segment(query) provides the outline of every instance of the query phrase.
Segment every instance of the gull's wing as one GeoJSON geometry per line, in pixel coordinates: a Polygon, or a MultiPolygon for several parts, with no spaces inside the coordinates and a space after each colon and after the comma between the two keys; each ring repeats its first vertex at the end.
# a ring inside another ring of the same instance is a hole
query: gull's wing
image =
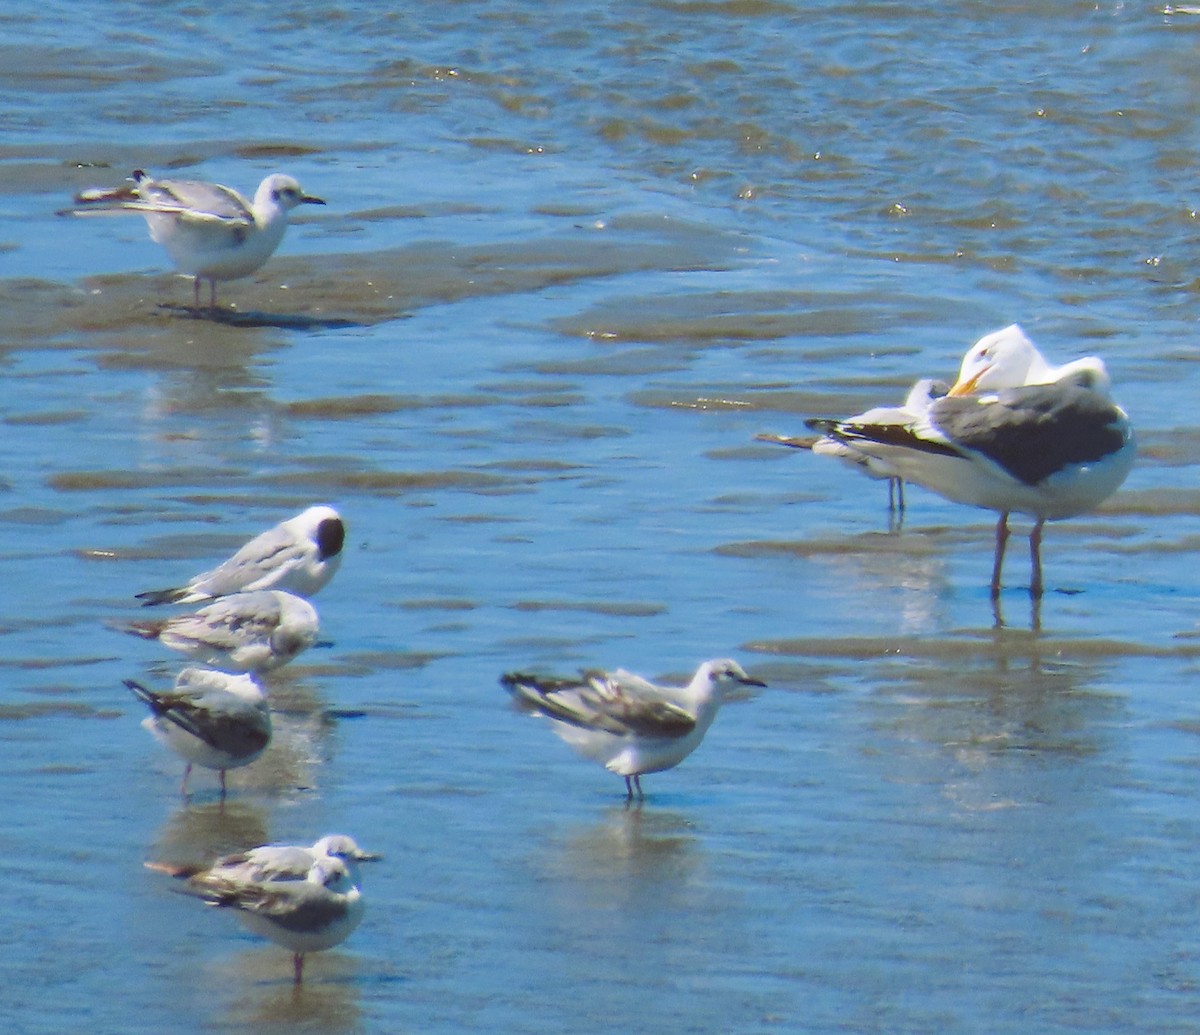
{"type": "Polygon", "coordinates": [[[306,540],[298,539],[292,530],[277,526],[259,535],[243,546],[228,560],[216,568],[198,576],[189,583],[193,590],[213,596],[223,596],[241,589],[253,588],[262,580],[288,568],[303,560],[306,554],[312,550],[312,544],[306,540]]]}
{"type": "Polygon", "coordinates": [[[211,867],[211,872],[218,873],[232,880],[245,882],[284,881],[301,881],[306,879],[315,861],[311,849],[293,845],[266,845],[223,857],[211,867]]]}
{"type": "Polygon", "coordinates": [[[125,685],[149,707],[155,717],[167,720],[217,750],[242,756],[264,748],[270,739],[269,713],[256,704],[227,693],[215,694],[209,686],[193,690],[152,691],[131,680],[125,680],[125,685]]]}
{"type": "Polygon", "coordinates": [[[930,421],[959,451],[968,451],[984,456],[1026,485],[1036,485],[1069,465],[1094,463],[1120,450],[1128,439],[1128,425],[1124,414],[1105,394],[1068,381],[1008,389],[992,395],[949,397],[935,401],[930,410],[930,421]]]}
{"type": "Polygon", "coordinates": [[[550,717],[584,729],[607,732],[617,736],[637,735],[670,738],[683,737],[695,728],[695,717],[663,696],[663,689],[623,670],[613,672],[585,671],[580,679],[559,679],[520,674],[502,676],[502,683],[525,705],[550,717]]]}
{"type": "Polygon", "coordinates": [[[231,906],[243,911],[269,917],[274,924],[284,930],[302,934],[321,930],[345,916],[348,908],[347,895],[328,889],[322,884],[312,880],[282,882],[270,881],[265,883],[234,886],[217,899],[209,899],[210,905],[231,906]]]}
{"type": "Polygon", "coordinates": [[[249,226],[255,222],[249,202],[239,192],[220,184],[196,180],[155,180],[140,170],[135,170],[130,183],[111,189],[91,189],[80,192],[74,199],[78,207],[70,212],[80,214],[130,211],[134,212],[173,214],[187,220],[249,226]]]}
{"type": "Polygon", "coordinates": [[[171,212],[202,219],[214,219],[253,224],[253,215],[249,203],[239,192],[220,184],[196,180],[158,180],[144,179],[137,186],[142,199],[141,209],[162,212],[171,212]]]}
{"type": "Polygon", "coordinates": [[[259,588],[263,582],[302,562],[314,546],[308,540],[298,539],[294,533],[281,524],[269,529],[242,546],[233,556],[217,567],[197,575],[184,586],[135,594],[146,606],[206,599],[259,588]]]}
{"type": "Polygon", "coordinates": [[[170,636],[224,650],[233,650],[251,641],[268,640],[279,624],[281,610],[276,598],[268,591],[255,591],[220,598],[209,605],[192,614],[182,615],[166,621],[164,631],[170,636]]]}

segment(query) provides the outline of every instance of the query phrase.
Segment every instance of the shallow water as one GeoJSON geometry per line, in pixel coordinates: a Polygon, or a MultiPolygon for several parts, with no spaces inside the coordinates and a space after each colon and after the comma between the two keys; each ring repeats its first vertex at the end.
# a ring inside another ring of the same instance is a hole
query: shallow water
{"type": "Polygon", "coordinates": [[[0,299],[4,308],[0,520],[8,606],[0,615],[0,717],[12,886],[0,1000],[14,1032],[735,1031],[1187,1032],[1200,1006],[1196,891],[1200,504],[1196,407],[1198,15],[1151,5],[706,2],[532,5],[99,5],[82,21],[76,4],[15,2],[0,14],[0,299]],[[1022,542],[1014,540],[998,611],[989,602],[992,518],[911,488],[904,523],[888,518],[885,486],[756,434],[803,434],[803,420],[898,399],[917,376],[951,377],[971,340],[1016,320],[1056,359],[1102,354],[1139,432],[1140,462],[1101,512],[1047,529],[1045,601],[1031,607],[1022,542]],[[234,773],[224,809],[209,772],[180,800],[180,763],[150,741],[122,678],[167,682],[182,663],[112,627],[138,613],[131,595],[209,567],[254,533],[318,500],[339,506],[351,532],[343,570],[316,600],[331,644],[270,677],[277,737],[260,763],[234,773]],[[509,707],[495,679],[506,669],[613,665],[679,679],[711,655],[734,655],[770,688],[726,707],[699,751],[676,771],[648,778],[645,806],[626,810],[622,785],[509,707]],[[330,205],[298,214],[278,254],[255,278],[221,286],[225,317],[202,320],[139,219],[67,220],[54,215],[79,188],[117,183],[137,166],[251,187],[268,171],[287,170],[330,205]],[[386,856],[366,873],[367,920],[343,947],[310,960],[304,989],[293,993],[286,953],[170,890],[140,865],[339,830],[386,856]]]}

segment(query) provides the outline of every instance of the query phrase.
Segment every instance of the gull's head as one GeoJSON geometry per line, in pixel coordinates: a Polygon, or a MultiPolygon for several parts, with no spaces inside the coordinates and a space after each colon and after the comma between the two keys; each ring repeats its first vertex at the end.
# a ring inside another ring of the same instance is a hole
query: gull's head
{"type": "Polygon", "coordinates": [[[705,685],[710,689],[727,691],[737,686],[745,686],[766,687],[763,681],[750,677],[738,663],[731,659],[715,659],[702,663],[696,675],[695,682],[705,685]]]}
{"type": "Polygon", "coordinates": [[[325,856],[314,863],[309,871],[306,879],[311,882],[320,884],[330,891],[337,893],[345,893],[354,887],[354,878],[350,869],[341,859],[331,856],[325,856]]]}
{"type": "Polygon", "coordinates": [[[284,591],[271,591],[279,605],[279,623],[270,636],[271,651],[281,658],[291,659],[315,644],[319,633],[319,618],[315,607],[306,599],[284,591]]]}
{"type": "Polygon", "coordinates": [[[337,511],[331,507],[322,505],[311,507],[288,522],[296,533],[308,539],[317,546],[320,559],[327,560],[341,553],[345,540],[345,525],[337,511]]]}
{"type": "Polygon", "coordinates": [[[291,210],[301,204],[327,204],[323,199],[305,193],[296,179],[286,174],[273,174],[264,180],[257,191],[256,202],[267,199],[272,204],[285,210],[291,210]]]}
{"type": "Polygon", "coordinates": [[[956,383],[949,390],[949,396],[963,396],[974,392],[1018,387],[1027,384],[1037,383],[1050,367],[1034,344],[1016,323],[1005,328],[982,337],[965,353],[956,383]]]}
{"type": "Polygon", "coordinates": [[[351,860],[355,862],[379,860],[382,856],[362,850],[351,836],[338,834],[324,836],[314,844],[313,849],[314,854],[337,860],[351,860]]]}

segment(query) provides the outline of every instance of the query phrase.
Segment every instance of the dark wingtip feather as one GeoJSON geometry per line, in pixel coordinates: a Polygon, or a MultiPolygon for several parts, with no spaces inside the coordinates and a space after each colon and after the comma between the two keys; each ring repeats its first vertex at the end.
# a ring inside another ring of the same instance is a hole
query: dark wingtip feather
{"type": "Polygon", "coordinates": [[[144,606],[153,606],[179,602],[188,593],[184,588],[176,588],[146,591],[135,595],[135,599],[141,600],[144,606]]]}

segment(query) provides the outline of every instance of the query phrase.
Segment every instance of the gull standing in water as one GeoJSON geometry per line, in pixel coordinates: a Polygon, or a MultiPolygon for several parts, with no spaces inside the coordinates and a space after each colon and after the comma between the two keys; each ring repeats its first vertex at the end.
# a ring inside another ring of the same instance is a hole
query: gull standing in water
{"type": "MultiPolygon", "coordinates": [[[[797,448],[809,448],[816,455],[834,457],[859,470],[874,479],[887,480],[889,489],[889,511],[897,510],[902,513],[905,509],[904,482],[897,472],[887,464],[827,434],[823,434],[815,441],[775,435],[759,435],[757,439],[797,448]]],[[[906,423],[925,413],[933,400],[946,395],[949,387],[943,382],[930,379],[920,379],[913,385],[901,406],[874,408],[846,421],[860,423],[906,423]]],[[[820,421],[806,421],[810,429],[819,430],[820,421]]]]}
{"type": "Polygon", "coordinates": [[[704,662],[686,687],[659,686],[627,671],[584,671],[579,678],[544,677],[522,673],[503,674],[500,682],[523,708],[550,719],[555,732],[581,755],[596,761],[626,780],[627,800],[644,797],[639,776],[674,768],[700,744],[721,706],[725,690],[736,685],[765,686],[761,681],[751,678],[734,660],[721,659],[704,662]]]}
{"type": "Polygon", "coordinates": [[[183,653],[196,662],[238,672],[266,672],[285,665],[316,642],[319,631],[318,614],[312,604],[303,598],[281,590],[258,590],[221,597],[195,612],[166,618],[134,621],[122,626],[123,630],[146,639],[158,640],[164,647],[183,653]]]}
{"type": "Polygon", "coordinates": [[[154,737],[187,762],[180,791],[186,797],[188,777],[194,764],[219,771],[222,800],[226,793],[226,770],[248,765],[261,755],[270,741],[272,729],[266,694],[249,674],[234,675],[207,669],[187,668],[180,672],[171,691],[155,692],[132,680],[124,680],[126,687],[148,706],[152,714],[141,723],[154,737]]]}
{"type": "Polygon", "coordinates": [[[815,422],[823,433],[892,466],[903,477],[954,501],[998,511],[991,594],[998,598],[1010,512],[1029,514],[1036,521],[1030,536],[1031,596],[1040,597],[1044,589],[1040,551],[1043,523],[1092,511],[1119,488],[1130,471],[1137,449],[1127,414],[1112,400],[1110,380],[1102,361],[1091,356],[1057,368],[1050,366],[1016,324],[981,340],[965,356],[958,380],[945,398],[933,401],[925,415],[905,424],[876,424],[847,421],[815,422]]]}
{"type": "Polygon", "coordinates": [[[193,277],[195,307],[199,309],[201,280],[210,282],[210,308],[216,308],[216,282],[246,277],[263,266],[279,246],[287,226],[289,211],[301,204],[325,204],[323,199],[306,194],[293,177],[278,173],[264,178],[251,201],[230,187],[199,180],[155,179],[141,169],[133,171],[130,184],[114,189],[88,189],[75,197],[76,207],[59,213],[78,215],[132,212],[145,217],[152,239],[164,247],[180,272],[193,277]]]}
{"type": "Polygon", "coordinates": [[[337,511],[327,506],[314,506],[254,538],[218,567],[195,576],[185,586],[144,592],[136,595],[147,606],[169,603],[194,603],[244,591],[272,589],[285,590],[304,597],[314,595],[332,578],[340,564],[345,538],[345,526],[337,511]]]}
{"type": "Polygon", "coordinates": [[[320,840],[310,848],[298,846],[264,846],[219,859],[209,867],[183,867],[151,862],[145,866],[184,881],[181,889],[215,907],[233,908],[246,928],[293,952],[293,983],[302,983],[305,954],[332,948],[345,940],[360,923],[365,909],[356,862],[379,858],[358,848],[352,837],[333,835],[320,840]]]}

